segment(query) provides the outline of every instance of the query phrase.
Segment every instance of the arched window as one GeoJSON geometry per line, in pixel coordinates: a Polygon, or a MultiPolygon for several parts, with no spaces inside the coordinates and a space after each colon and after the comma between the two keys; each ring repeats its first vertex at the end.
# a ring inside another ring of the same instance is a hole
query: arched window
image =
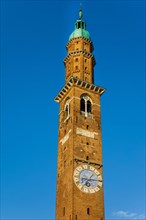
{"type": "Polygon", "coordinates": [[[70,109],[69,102],[70,104],[70,99],[68,98],[65,104],[64,113],[65,111],[65,121],[69,118],[70,114],[70,109]]]}
{"type": "Polygon", "coordinates": [[[69,109],[69,106],[67,104],[65,110],[65,111],[68,116],[69,109]]]}
{"type": "Polygon", "coordinates": [[[80,103],[80,111],[86,112],[85,111],[85,102],[84,98],[81,98],[80,103]]]}
{"type": "Polygon", "coordinates": [[[91,115],[92,109],[92,101],[89,96],[88,96],[85,94],[83,94],[80,98],[80,113],[84,115],[86,116],[84,117],[92,118],[92,113],[91,115]]]}
{"type": "Polygon", "coordinates": [[[87,102],[87,112],[90,113],[91,113],[91,103],[89,99],[87,102]]]}

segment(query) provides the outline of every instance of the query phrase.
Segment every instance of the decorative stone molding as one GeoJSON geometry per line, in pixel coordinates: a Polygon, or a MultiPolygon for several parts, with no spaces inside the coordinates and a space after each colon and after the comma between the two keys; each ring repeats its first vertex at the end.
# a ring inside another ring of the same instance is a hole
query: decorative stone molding
{"type": "Polygon", "coordinates": [[[77,134],[88,137],[93,138],[94,138],[96,137],[94,136],[99,134],[97,132],[93,132],[89,131],[79,128],[76,129],[76,134],[77,134]]]}
{"type": "Polygon", "coordinates": [[[60,102],[64,97],[64,96],[66,93],[67,92],[74,86],[75,86],[91,91],[95,92],[100,95],[102,95],[105,91],[105,89],[99,86],[97,86],[93,84],[87,82],[76,77],[71,77],[69,80],[58,94],[55,98],[54,100],[57,102],[60,102]]]}
{"type": "Polygon", "coordinates": [[[69,138],[69,133],[71,132],[71,128],[69,131],[60,141],[62,144],[63,145],[69,138]]]}
{"type": "Polygon", "coordinates": [[[78,38],[71,39],[66,45],[66,49],[68,49],[69,45],[73,43],[74,41],[74,44],[77,40],[84,39],[84,42],[90,43],[91,47],[91,51],[95,50],[94,49],[94,48],[93,44],[91,40],[84,37],[76,37],[78,38]]]}
{"type": "Polygon", "coordinates": [[[88,52],[85,50],[77,50],[69,52],[67,56],[65,57],[64,62],[65,63],[69,60],[72,55],[80,54],[84,54],[87,58],[93,58],[93,65],[95,66],[96,65],[96,61],[93,54],[89,52],[88,52]]]}

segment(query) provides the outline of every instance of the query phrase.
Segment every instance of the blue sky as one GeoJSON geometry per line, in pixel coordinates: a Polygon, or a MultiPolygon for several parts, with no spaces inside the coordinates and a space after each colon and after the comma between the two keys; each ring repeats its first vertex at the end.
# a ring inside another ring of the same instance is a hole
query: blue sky
{"type": "MultiPolygon", "coordinates": [[[[55,219],[55,191],[56,187],[58,122],[59,105],[54,102],[54,98],[65,83],[65,69],[62,61],[66,55],[65,46],[71,33],[74,29],[74,24],[78,16],[80,1],[51,1],[47,0],[37,1],[7,1],[1,0],[1,7],[1,130],[1,219],[55,219]]],[[[91,1],[82,1],[83,17],[87,24],[87,29],[90,33],[95,48],[94,53],[96,59],[95,76],[95,84],[107,88],[106,93],[101,97],[102,111],[103,162],[104,167],[105,207],[106,219],[145,219],[145,1],[129,1],[123,0],[91,1]]]]}

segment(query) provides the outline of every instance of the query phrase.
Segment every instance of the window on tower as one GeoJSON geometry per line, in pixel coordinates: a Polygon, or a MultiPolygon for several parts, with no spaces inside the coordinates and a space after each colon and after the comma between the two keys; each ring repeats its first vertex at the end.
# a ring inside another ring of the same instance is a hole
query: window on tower
{"type": "Polygon", "coordinates": [[[88,157],[87,155],[86,160],[89,160],[89,156],[88,157]]]}
{"type": "Polygon", "coordinates": [[[68,115],[69,110],[69,106],[67,105],[65,109],[65,111],[67,114],[68,115]]]}
{"type": "Polygon", "coordinates": [[[86,117],[88,118],[92,118],[92,113],[91,115],[92,109],[92,102],[90,98],[90,97],[85,94],[83,94],[80,98],[80,113],[86,117]]]}
{"type": "Polygon", "coordinates": [[[81,28],[81,25],[79,21],[78,25],[78,29],[81,28]]]}
{"type": "Polygon", "coordinates": [[[87,102],[87,113],[91,113],[91,103],[89,99],[87,102]]]}
{"type": "Polygon", "coordinates": [[[81,112],[85,112],[85,101],[83,97],[82,97],[80,101],[80,110],[81,112]]]}
{"type": "Polygon", "coordinates": [[[65,207],[63,207],[63,216],[65,216],[65,207]]]}
{"type": "Polygon", "coordinates": [[[65,122],[68,118],[69,120],[70,114],[70,105],[69,107],[70,100],[71,99],[67,98],[67,102],[66,100],[64,111],[65,115],[64,119],[65,117],[65,122]]]}
{"type": "Polygon", "coordinates": [[[82,22],[82,27],[84,30],[85,27],[84,22],[82,22]]]}

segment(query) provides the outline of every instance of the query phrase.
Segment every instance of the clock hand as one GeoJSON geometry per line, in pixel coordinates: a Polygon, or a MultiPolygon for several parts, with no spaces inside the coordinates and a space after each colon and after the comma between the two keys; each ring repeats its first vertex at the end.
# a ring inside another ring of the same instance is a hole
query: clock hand
{"type": "Polygon", "coordinates": [[[102,180],[90,179],[90,180],[102,182],[102,180]]]}
{"type": "Polygon", "coordinates": [[[89,181],[93,175],[92,173],[88,179],[89,181]]]}
{"type": "Polygon", "coordinates": [[[86,178],[80,178],[84,181],[85,180],[89,180],[86,178]]]}

